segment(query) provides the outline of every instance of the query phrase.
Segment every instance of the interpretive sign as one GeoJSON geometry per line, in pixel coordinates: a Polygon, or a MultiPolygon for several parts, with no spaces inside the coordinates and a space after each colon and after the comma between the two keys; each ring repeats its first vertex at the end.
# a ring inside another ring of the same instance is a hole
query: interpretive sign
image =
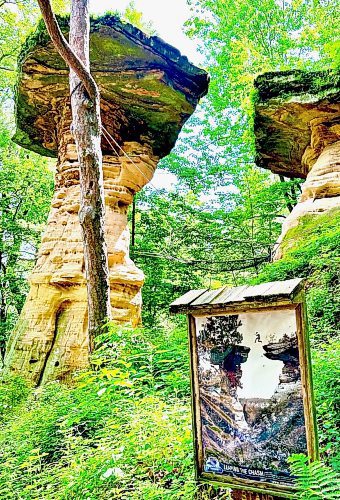
{"type": "Polygon", "coordinates": [[[291,280],[284,282],[268,283],[254,287],[223,288],[215,291],[208,290],[192,291],[171,304],[172,312],[187,312],[189,316],[194,424],[198,479],[222,482],[236,488],[266,492],[287,497],[294,494],[294,479],[290,473],[287,459],[293,453],[304,453],[315,459],[317,453],[310,373],[309,355],[301,280],[291,280]]]}

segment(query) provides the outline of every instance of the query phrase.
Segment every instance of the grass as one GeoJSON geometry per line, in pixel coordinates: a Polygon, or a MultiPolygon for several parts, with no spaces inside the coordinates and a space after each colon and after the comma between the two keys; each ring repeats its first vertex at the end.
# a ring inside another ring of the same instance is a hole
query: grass
{"type": "Polygon", "coordinates": [[[17,499],[142,499],[193,498],[195,487],[194,481],[186,338],[186,331],[176,329],[171,333],[160,330],[114,330],[102,340],[93,362],[101,368],[79,374],[75,386],[69,389],[56,382],[47,385],[42,389],[28,389],[20,378],[9,379],[2,384],[0,401],[11,401],[10,405],[5,404],[6,418],[2,421],[0,433],[0,499],[17,499]],[[159,349],[159,342],[168,346],[171,339],[171,348],[159,349]]]}

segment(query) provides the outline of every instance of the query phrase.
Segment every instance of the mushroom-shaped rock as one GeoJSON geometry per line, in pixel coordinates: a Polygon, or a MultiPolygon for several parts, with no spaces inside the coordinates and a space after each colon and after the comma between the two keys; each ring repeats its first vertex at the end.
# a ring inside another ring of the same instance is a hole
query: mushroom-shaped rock
{"type": "MultiPolygon", "coordinates": [[[[145,276],[129,258],[129,232],[127,224],[127,211],[135,193],[151,180],[159,160],[170,152],[183,125],[193,112],[200,98],[207,93],[208,77],[206,72],[194,66],[174,48],[157,37],[149,37],[129,24],[123,23],[115,16],[110,15],[91,20],[90,41],[91,72],[99,85],[101,97],[103,168],[106,211],[106,233],[110,278],[112,315],[115,321],[139,324],[141,308],[141,287],[145,276]]],[[[6,365],[11,371],[23,371],[36,383],[56,378],[64,379],[76,369],[86,366],[88,357],[86,285],[84,271],[83,245],[78,217],[79,203],[79,178],[77,154],[70,130],[71,122],[68,70],[50,40],[42,22],[36,31],[26,42],[20,56],[20,71],[16,89],[16,108],[17,128],[14,140],[22,146],[47,156],[57,157],[55,192],[47,225],[39,251],[37,263],[30,278],[30,291],[7,352],[6,365]]],[[[59,23],[67,36],[68,19],[60,18],[59,23]]]]}
{"type": "Polygon", "coordinates": [[[281,375],[279,377],[280,382],[279,386],[280,390],[284,384],[293,383],[300,380],[300,371],[299,358],[298,343],[296,335],[292,337],[285,335],[277,342],[272,342],[263,346],[264,351],[264,356],[272,360],[281,360],[284,364],[281,375]]]}
{"type": "MultiPolygon", "coordinates": [[[[193,66],[180,52],[157,37],[150,37],[131,25],[120,21],[117,17],[110,15],[91,20],[90,47],[91,71],[100,88],[102,117],[103,125],[118,142],[126,141],[143,143],[151,147],[154,154],[160,158],[168,154],[174,145],[181,127],[193,112],[199,99],[207,92],[208,77],[206,72],[193,66]]],[[[21,72],[17,86],[17,130],[14,140],[22,146],[48,156],[57,157],[59,148],[58,126],[60,121],[61,109],[69,93],[68,68],[53,46],[42,22],[36,33],[27,40],[20,57],[21,72]]],[[[68,29],[68,20],[60,17],[59,22],[65,33],[68,29]]],[[[103,152],[112,152],[112,148],[104,139],[103,152]]]]}
{"type": "MultiPolygon", "coordinates": [[[[315,214],[338,207],[340,202],[340,72],[332,70],[318,72],[292,71],[262,74],[255,80],[257,95],[255,110],[256,162],[260,166],[287,177],[296,177],[307,179],[302,188],[302,194],[299,202],[284,223],[280,241],[290,228],[297,225],[299,218],[307,214],[315,214]]],[[[281,255],[280,249],[276,256],[281,255]]]]}

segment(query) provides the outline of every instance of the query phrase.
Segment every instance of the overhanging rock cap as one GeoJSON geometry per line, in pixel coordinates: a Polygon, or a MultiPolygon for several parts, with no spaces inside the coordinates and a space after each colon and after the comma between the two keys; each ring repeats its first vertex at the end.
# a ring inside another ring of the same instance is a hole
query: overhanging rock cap
{"type": "MultiPolygon", "coordinates": [[[[117,16],[106,15],[91,19],[90,46],[91,71],[101,90],[101,107],[103,124],[113,135],[117,134],[125,140],[150,143],[156,155],[162,157],[170,152],[183,125],[193,112],[200,98],[207,93],[209,77],[205,71],[194,66],[176,49],[155,36],[148,36],[138,29],[127,23],[123,23],[117,16]]],[[[47,156],[57,157],[57,123],[61,100],[65,100],[69,93],[68,68],[53,46],[42,20],[35,33],[28,38],[19,57],[19,74],[16,90],[16,110],[17,128],[14,141],[26,148],[47,156]]],[[[69,29],[69,18],[59,17],[58,21],[66,37],[69,29]]]]}
{"type": "Polygon", "coordinates": [[[289,280],[270,282],[252,286],[247,285],[235,287],[222,287],[215,290],[204,289],[196,290],[192,290],[175,300],[170,306],[170,312],[175,313],[186,313],[198,311],[201,309],[209,309],[217,311],[226,307],[241,306],[258,302],[273,302],[286,299],[288,303],[292,298],[303,287],[303,279],[297,278],[289,280]]]}
{"type": "Polygon", "coordinates": [[[288,177],[298,177],[305,178],[308,172],[306,167],[301,162],[304,153],[311,140],[311,130],[310,121],[316,118],[322,118],[332,126],[340,122],[340,70],[332,70],[313,72],[294,70],[293,71],[275,72],[266,73],[257,77],[254,83],[257,93],[255,105],[255,116],[254,127],[257,165],[288,177]]]}

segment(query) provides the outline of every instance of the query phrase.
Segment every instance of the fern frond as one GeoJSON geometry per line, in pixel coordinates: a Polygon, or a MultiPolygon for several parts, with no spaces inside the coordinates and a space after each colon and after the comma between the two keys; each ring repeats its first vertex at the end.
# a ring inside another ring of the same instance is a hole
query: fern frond
{"type": "Polygon", "coordinates": [[[294,455],[289,458],[290,468],[292,473],[296,480],[297,491],[296,498],[306,500],[336,500],[340,498],[340,477],[338,473],[320,461],[309,463],[308,459],[305,455],[299,454],[301,455],[294,455]]]}

